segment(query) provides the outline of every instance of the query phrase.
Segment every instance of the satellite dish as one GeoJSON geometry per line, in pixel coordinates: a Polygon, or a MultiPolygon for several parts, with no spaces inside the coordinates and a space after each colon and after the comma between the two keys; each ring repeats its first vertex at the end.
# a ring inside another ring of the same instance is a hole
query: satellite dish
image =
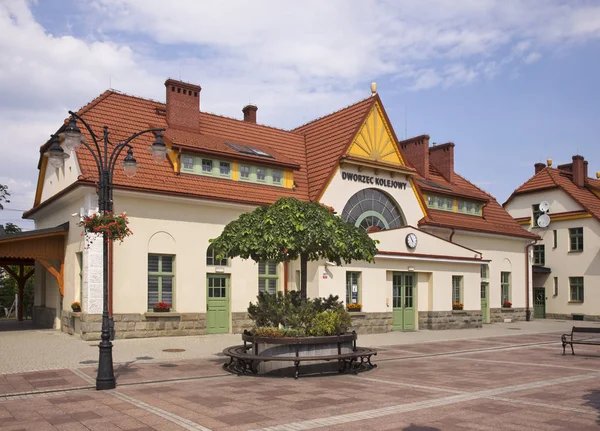
{"type": "Polygon", "coordinates": [[[546,228],[550,223],[550,217],[546,214],[542,214],[537,220],[537,225],[542,228],[546,228]]]}
{"type": "Polygon", "coordinates": [[[539,210],[543,212],[543,213],[547,213],[550,209],[550,205],[548,201],[542,201],[539,205],[539,210]]]}

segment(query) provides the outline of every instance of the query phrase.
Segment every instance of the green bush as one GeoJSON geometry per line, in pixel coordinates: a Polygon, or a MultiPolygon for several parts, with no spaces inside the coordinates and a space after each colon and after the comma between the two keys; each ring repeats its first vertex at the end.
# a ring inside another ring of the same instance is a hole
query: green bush
{"type": "Polygon", "coordinates": [[[337,296],[331,295],[327,298],[318,298],[302,301],[299,292],[291,291],[286,293],[279,292],[275,295],[262,292],[258,295],[256,304],[250,304],[248,308],[249,317],[255,322],[255,335],[279,337],[284,336],[290,337],[310,335],[317,336],[341,334],[347,331],[351,324],[351,319],[344,306],[337,296]]]}

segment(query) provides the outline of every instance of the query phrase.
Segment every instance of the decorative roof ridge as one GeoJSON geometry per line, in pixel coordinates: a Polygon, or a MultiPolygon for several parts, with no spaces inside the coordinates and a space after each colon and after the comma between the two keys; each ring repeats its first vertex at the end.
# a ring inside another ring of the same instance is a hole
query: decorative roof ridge
{"type": "Polygon", "coordinates": [[[305,127],[311,124],[324,119],[345,110],[365,102],[369,100],[373,100],[373,102],[378,99],[375,97],[371,96],[348,105],[330,113],[314,119],[308,122],[298,126],[290,130],[291,132],[295,133],[299,133],[298,129],[305,127]]]}
{"type": "Polygon", "coordinates": [[[154,99],[129,94],[122,91],[110,88],[108,89],[82,107],[77,111],[79,115],[82,115],[86,112],[93,108],[106,99],[110,96],[113,95],[123,96],[157,104],[162,105],[166,107],[166,103],[158,101],[154,99]]]}
{"type": "Polygon", "coordinates": [[[232,117],[224,115],[206,111],[201,111],[198,113],[209,115],[211,116],[239,122],[252,127],[257,127],[274,130],[280,132],[288,133],[298,136],[301,134],[295,132],[292,130],[285,129],[263,124],[255,123],[232,117]]]}
{"type": "Polygon", "coordinates": [[[402,140],[398,140],[398,144],[407,143],[411,142],[425,138],[430,139],[430,135],[426,134],[422,134],[420,135],[415,136],[402,140]]]}

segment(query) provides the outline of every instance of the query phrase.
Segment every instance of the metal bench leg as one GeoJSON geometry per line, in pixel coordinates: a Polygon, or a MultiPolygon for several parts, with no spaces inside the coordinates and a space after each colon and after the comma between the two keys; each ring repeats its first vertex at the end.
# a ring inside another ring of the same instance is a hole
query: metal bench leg
{"type": "Polygon", "coordinates": [[[300,361],[294,361],[295,369],[295,379],[298,379],[299,375],[299,369],[300,361]]]}
{"type": "Polygon", "coordinates": [[[563,350],[563,357],[566,353],[565,352],[566,345],[567,344],[563,342],[562,346],[563,350]]]}
{"type": "Polygon", "coordinates": [[[572,355],[574,355],[574,351],[573,344],[572,342],[570,345],[572,351],[572,355]]]}

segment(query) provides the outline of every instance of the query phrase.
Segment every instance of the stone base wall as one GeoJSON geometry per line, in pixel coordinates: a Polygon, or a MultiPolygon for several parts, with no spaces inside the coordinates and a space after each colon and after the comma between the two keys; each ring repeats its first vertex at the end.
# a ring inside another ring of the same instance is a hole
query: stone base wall
{"type": "Polygon", "coordinates": [[[250,319],[247,312],[232,312],[232,333],[236,334],[241,333],[245,330],[250,330],[254,327],[254,322],[250,319]]]}
{"type": "Polygon", "coordinates": [[[490,308],[490,323],[503,323],[505,319],[511,319],[513,322],[518,321],[526,321],[526,308],[490,308]]]}
{"type": "Polygon", "coordinates": [[[352,319],[352,323],[350,331],[355,330],[358,334],[379,333],[383,333],[392,331],[392,313],[390,312],[373,313],[359,312],[349,312],[352,319]]]}
{"type": "MultiPolygon", "coordinates": [[[[206,318],[205,313],[177,313],[173,312],[163,313],[148,312],[143,314],[113,314],[115,339],[172,336],[206,335],[206,318]]],[[[102,316],[98,314],[75,313],[63,310],[61,315],[62,325],[62,331],[74,335],[78,335],[85,340],[100,340],[102,325],[102,316]]]]}
{"type": "Polygon", "coordinates": [[[576,313],[570,314],[548,313],[546,313],[546,318],[549,319],[572,320],[574,320],[574,315],[580,316],[583,315],[583,320],[586,321],[600,321],[600,315],[589,315],[576,313]]]}
{"type": "Polygon", "coordinates": [[[33,311],[33,321],[36,326],[42,328],[54,328],[54,322],[56,315],[56,309],[52,308],[48,308],[43,306],[34,306],[33,311]]]}
{"type": "Polygon", "coordinates": [[[419,312],[419,329],[439,330],[448,329],[481,328],[482,326],[482,314],[480,310],[458,310],[454,311],[423,311],[419,312]]]}

